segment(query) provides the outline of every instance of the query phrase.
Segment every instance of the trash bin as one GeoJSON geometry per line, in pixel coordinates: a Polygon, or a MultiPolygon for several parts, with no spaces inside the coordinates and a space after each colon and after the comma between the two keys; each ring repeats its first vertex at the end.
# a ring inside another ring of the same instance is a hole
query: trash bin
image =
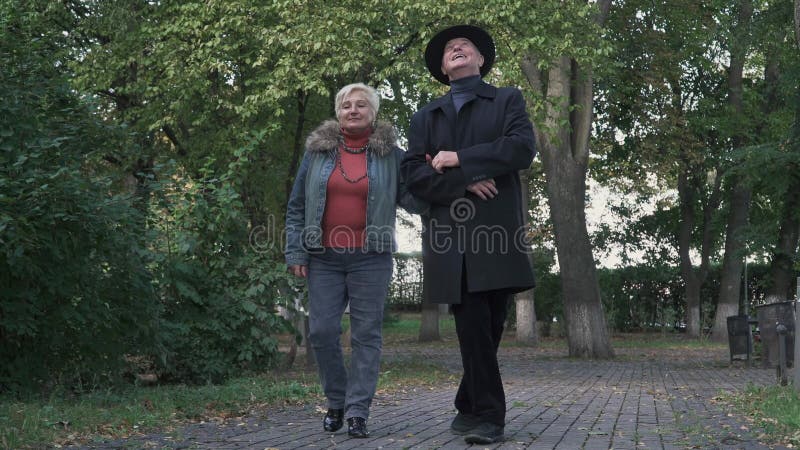
{"type": "Polygon", "coordinates": [[[787,327],[786,342],[787,367],[793,367],[794,353],[794,338],[795,328],[794,317],[795,313],[794,309],[795,301],[785,301],[756,306],[759,329],[762,345],[762,363],[763,367],[778,367],[779,363],[779,346],[777,329],[776,328],[779,323],[787,327]]]}
{"type": "Polygon", "coordinates": [[[727,316],[727,328],[729,340],[730,356],[731,363],[736,359],[744,359],[749,366],[751,357],[753,344],[752,343],[752,335],[749,317],[746,315],[727,316]]]}

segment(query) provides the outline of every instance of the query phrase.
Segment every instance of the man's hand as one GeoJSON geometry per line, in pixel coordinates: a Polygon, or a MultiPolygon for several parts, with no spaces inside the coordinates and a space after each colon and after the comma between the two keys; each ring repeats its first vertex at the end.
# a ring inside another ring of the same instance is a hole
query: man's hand
{"type": "Polygon", "coordinates": [[[289,272],[298,277],[305,278],[307,277],[308,271],[307,266],[305,265],[290,265],[288,268],[289,272]]]}
{"type": "Polygon", "coordinates": [[[482,180],[471,184],[466,187],[466,189],[476,195],[483,200],[487,200],[495,197],[498,193],[495,182],[493,178],[482,180]]]}
{"type": "Polygon", "coordinates": [[[430,161],[431,167],[439,173],[443,173],[443,169],[450,167],[459,167],[460,163],[457,152],[451,151],[446,151],[442,150],[444,151],[439,151],[437,155],[430,161]]]}

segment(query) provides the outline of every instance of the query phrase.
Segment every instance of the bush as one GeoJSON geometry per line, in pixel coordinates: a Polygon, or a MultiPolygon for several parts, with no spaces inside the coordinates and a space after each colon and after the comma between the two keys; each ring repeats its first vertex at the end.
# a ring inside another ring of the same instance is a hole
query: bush
{"type": "MultiPolygon", "coordinates": [[[[604,309],[609,327],[613,330],[622,332],[649,329],[673,330],[680,329],[685,317],[685,288],[678,267],[644,265],[598,270],[598,277],[604,309]]],[[[535,295],[535,304],[537,320],[551,322],[553,318],[563,322],[560,279],[559,274],[545,273],[537,273],[537,285],[535,295]]],[[[719,290],[720,266],[710,266],[708,277],[701,290],[701,308],[704,327],[712,326],[719,290]]],[[[755,265],[751,264],[748,268],[748,287],[747,298],[751,305],[750,310],[765,298],[765,278],[768,274],[769,266],[762,264],[755,265]]]]}
{"type": "Polygon", "coordinates": [[[125,161],[141,155],[126,127],[105,123],[107,111],[96,111],[91,100],[77,95],[69,85],[68,63],[76,45],[61,31],[69,16],[62,4],[50,2],[5,2],[0,5],[0,134],[0,379],[0,391],[22,392],[60,384],[69,390],[120,381],[129,361],[155,363],[163,379],[198,382],[220,381],[235,372],[264,365],[277,356],[276,332],[288,330],[288,325],[275,311],[293,289],[277,252],[263,252],[248,245],[248,225],[233,177],[247,162],[252,145],[236,150],[220,176],[216,176],[210,159],[199,175],[189,176],[166,163],[146,175],[126,172],[125,161]],[[135,197],[120,192],[134,174],[138,180],[135,197]]]}
{"type": "Polygon", "coordinates": [[[73,94],[63,73],[59,72],[57,46],[47,34],[57,29],[38,30],[35,13],[13,15],[8,9],[14,6],[3,4],[2,17],[13,22],[3,24],[0,40],[0,127],[0,294],[0,391],[32,389],[58,381],[77,386],[117,377],[126,352],[152,349],[159,308],[145,265],[146,259],[141,230],[142,216],[132,207],[129,196],[111,194],[113,178],[97,173],[98,155],[105,149],[126,145],[127,136],[116,129],[108,129],[97,118],[89,103],[73,94]]]}
{"type": "Polygon", "coordinates": [[[279,305],[292,309],[292,289],[278,289],[295,282],[273,251],[264,252],[248,245],[248,228],[241,201],[231,180],[239,165],[247,162],[240,152],[240,158],[232,164],[228,172],[218,178],[209,170],[214,161],[208,161],[204,179],[193,181],[165,173],[159,178],[179,181],[159,188],[164,194],[155,216],[160,217],[156,225],[159,230],[159,239],[155,246],[157,285],[164,307],[163,323],[165,336],[164,356],[160,361],[161,374],[168,379],[200,383],[219,382],[245,369],[264,367],[278,355],[276,333],[292,331],[291,324],[276,313],[279,305]]]}

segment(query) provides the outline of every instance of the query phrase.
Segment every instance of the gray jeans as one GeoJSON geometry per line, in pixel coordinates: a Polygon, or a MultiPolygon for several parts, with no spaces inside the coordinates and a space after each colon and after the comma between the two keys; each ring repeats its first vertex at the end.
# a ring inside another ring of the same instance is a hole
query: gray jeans
{"type": "Polygon", "coordinates": [[[345,409],[345,418],[357,417],[368,418],[370,405],[376,389],[382,345],[382,327],[384,304],[392,271],[393,260],[391,253],[364,253],[359,249],[326,249],[319,253],[311,255],[308,268],[309,310],[309,337],[316,356],[322,388],[327,398],[329,408],[345,409]],[[350,309],[351,345],[352,350],[349,374],[345,367],[340,340],[342,316],[349,301],[350,309]]]}

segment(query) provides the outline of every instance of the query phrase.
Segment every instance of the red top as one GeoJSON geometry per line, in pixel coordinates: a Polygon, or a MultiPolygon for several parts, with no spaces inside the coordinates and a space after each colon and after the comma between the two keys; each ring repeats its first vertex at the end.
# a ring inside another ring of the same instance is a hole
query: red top
{"type": "MultiPolygon", "coordinates": [[[[338,153],[338,159],[327,183],[326,205],[322,221],[322,243],[324,247],[343,248],[360,248],[364,245],[366,221],[367,200],[369,184],[366,176],[367,166],[366,152],[355,154],[346,151],[340,146],[338,153]]],[[[342,130],[344,138],[344,145],[351,148],[360,148],[366,146],[372,130],[368,129],[364,133],[352,135],[342,130]]]]}

